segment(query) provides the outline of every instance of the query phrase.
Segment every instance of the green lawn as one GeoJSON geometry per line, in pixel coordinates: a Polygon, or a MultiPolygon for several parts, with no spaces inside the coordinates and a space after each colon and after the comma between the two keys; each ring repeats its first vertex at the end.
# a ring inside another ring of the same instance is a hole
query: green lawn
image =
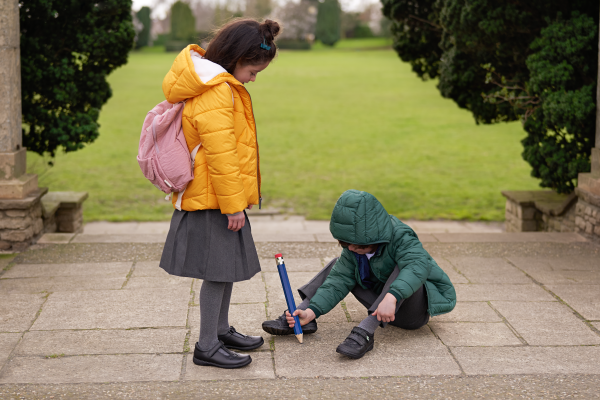
{"type": "MultiPolygon", "coordinates": [[[[537,182],[529,176],[529,167],[520,157],[523,130],[518,122],[488,126],[476,125],[468,112],[459,109],[452,101],[441,98],[433,82],[421,82],[392,50],[350,51],[323,51],[281,52],[277,60],[258,76],[257,82],[248,84],[254,103],[260,148],[264,204],[291,209],[310,218],[328,219],[335,201],[344,190],[352,188],[368,191],[377,196],[389,212],[401,218],[437,219],[503,220],[504,201],[499,191],[537,189],[537,182]]],[[[109,76],[114,94],[101,112],[100,138],[82,151],[58,155],[53,168],[46,168],[43,159],[34,154],[28,154],[29,170],[40,174],[40,185],[55,190],[89,191],[90,195],[84,206],[85,220],[164,220],[170,217],[172,209],[162,193],[153,187],[142,175],[136,160],[140,129],[147,111],[163,99],[161,83],[176,54],[150,52],[133,52],[128,64],[109,76]]]]}

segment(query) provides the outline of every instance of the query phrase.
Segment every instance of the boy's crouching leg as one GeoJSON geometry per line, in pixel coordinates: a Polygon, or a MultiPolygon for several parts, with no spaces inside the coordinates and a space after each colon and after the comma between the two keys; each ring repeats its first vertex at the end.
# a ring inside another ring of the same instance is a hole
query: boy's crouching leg
{"type": "Polygon", "coordinates": [[[395,316],[395,320],[389,323],[390,325],[409,330],[415,330],[420,328],[428,323],[430,317],[427,311],[428,305],[428,301],[426,291],[423,284],[411,297],[403,300],[395,316]]]}

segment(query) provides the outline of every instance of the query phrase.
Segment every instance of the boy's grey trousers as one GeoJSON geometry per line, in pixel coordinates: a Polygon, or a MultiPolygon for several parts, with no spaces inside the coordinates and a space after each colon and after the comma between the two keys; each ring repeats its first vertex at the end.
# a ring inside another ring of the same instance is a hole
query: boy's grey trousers
{"type": "MultiPolygon", "coordinates": [[[[429,314],[427,313],[428,303],[426,291],[423,285],[410,297],[397,302],[396,309],[395,320],[389,323],[391,325],[410,330],[418,329],[428,323],[429,319],[429,314]]],[[[351,291],[357,300],[367,308],[369,315],[375,311],[380,303],[388,292],[391,285],[398,276],[400,271],[397,265],[394,270],[386,282],[382,291],[379,295],[372,291],[361,287],[358,283],[351,291]]],[[[312,279],[306,284],[298,289],[299,294],[303,300],[307,298],[310,299],[314,296],[318,288],[323,284],[337,260],[337,257],[330,262],[312,279]]],[[[380,326],[384,328],[387,324],[382,322],[380,326]]]]}

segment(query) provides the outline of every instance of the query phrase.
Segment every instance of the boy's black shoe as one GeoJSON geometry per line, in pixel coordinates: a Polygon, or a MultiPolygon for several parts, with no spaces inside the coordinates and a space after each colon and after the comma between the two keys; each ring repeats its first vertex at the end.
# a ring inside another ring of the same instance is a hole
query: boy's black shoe
{"type": "Polygon", "coordinates": [[[203,351],[198,347],[198,343],[196,343],[193,359],[195,365],[211,366],[230,369],[243,367],[251,363],[252,359],[249,355],[239,354],[227,349],[220,340],[213,348],[207,351],[203,351]]]}
{"type": "Polygon", "coordinates": [[[374,336],[365,330],[357,326],[353,328],[348,337],[337,347],[336,352],[347,356],[356,359],[363,357],[365,353],[373,349],[374,336]]]}
{"type": "MultiPolygon", "coordinates": [[[[286,318],[285,311],[282,315],[275,320],[268,320],[263,322],[262,325],[263,330],[273,335],[289,335],[294,334],[294,330],[288,324],[286,318]]],[[[317,324],[316,320],[312,320],[305,325],[301,326],[303,334],[311,334],[317,332],[317,324]]]]}
{"type": "Polygon", "coordinates": [[[245,350],[252,350],[261,347],[264,343],[264,339],[260,336],[250,336],[242,334],[236,331],[234,327],[231,325],[227,333],[222,335],[218,335],[218,340],[224,343],[225,346],[230,349],[245,350]]]}

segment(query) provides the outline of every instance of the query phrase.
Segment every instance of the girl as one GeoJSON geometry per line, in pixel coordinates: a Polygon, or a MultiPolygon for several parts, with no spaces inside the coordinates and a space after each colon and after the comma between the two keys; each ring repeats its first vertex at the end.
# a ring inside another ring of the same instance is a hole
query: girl
{"type": "Polygon", "coordinates": [[[269,20],[260,23],[251,19],[238,19],[228,23],[218,30],[206,51],[196,45],[190,45],[179,54],[163,81],[163,91],[167,100],[172,103],[187,100],[183,113],[182,126],[190,151],[201,144],[195,157],[194,177],[182,196],[181,209],[174,212],[160,263],[161,268],[173,275],[203,279],[200,295],[200,336],[195,348],[193,360],[195,364],[237,369],[252,362],[250,356],[236,353],[228,349],[251,350],[262,346],[264,342],[261,336],[248,336],[237,332],[228,322],[228,312],[233,283],[249,279],[261,270],[245,209],[261,203],[260,187],[261,183],[258,148],[251,98],[244,84],[255,81],[257,74],[265,69],[277,54],[274,39],[280,31],[279,23],[269,20]]]}

